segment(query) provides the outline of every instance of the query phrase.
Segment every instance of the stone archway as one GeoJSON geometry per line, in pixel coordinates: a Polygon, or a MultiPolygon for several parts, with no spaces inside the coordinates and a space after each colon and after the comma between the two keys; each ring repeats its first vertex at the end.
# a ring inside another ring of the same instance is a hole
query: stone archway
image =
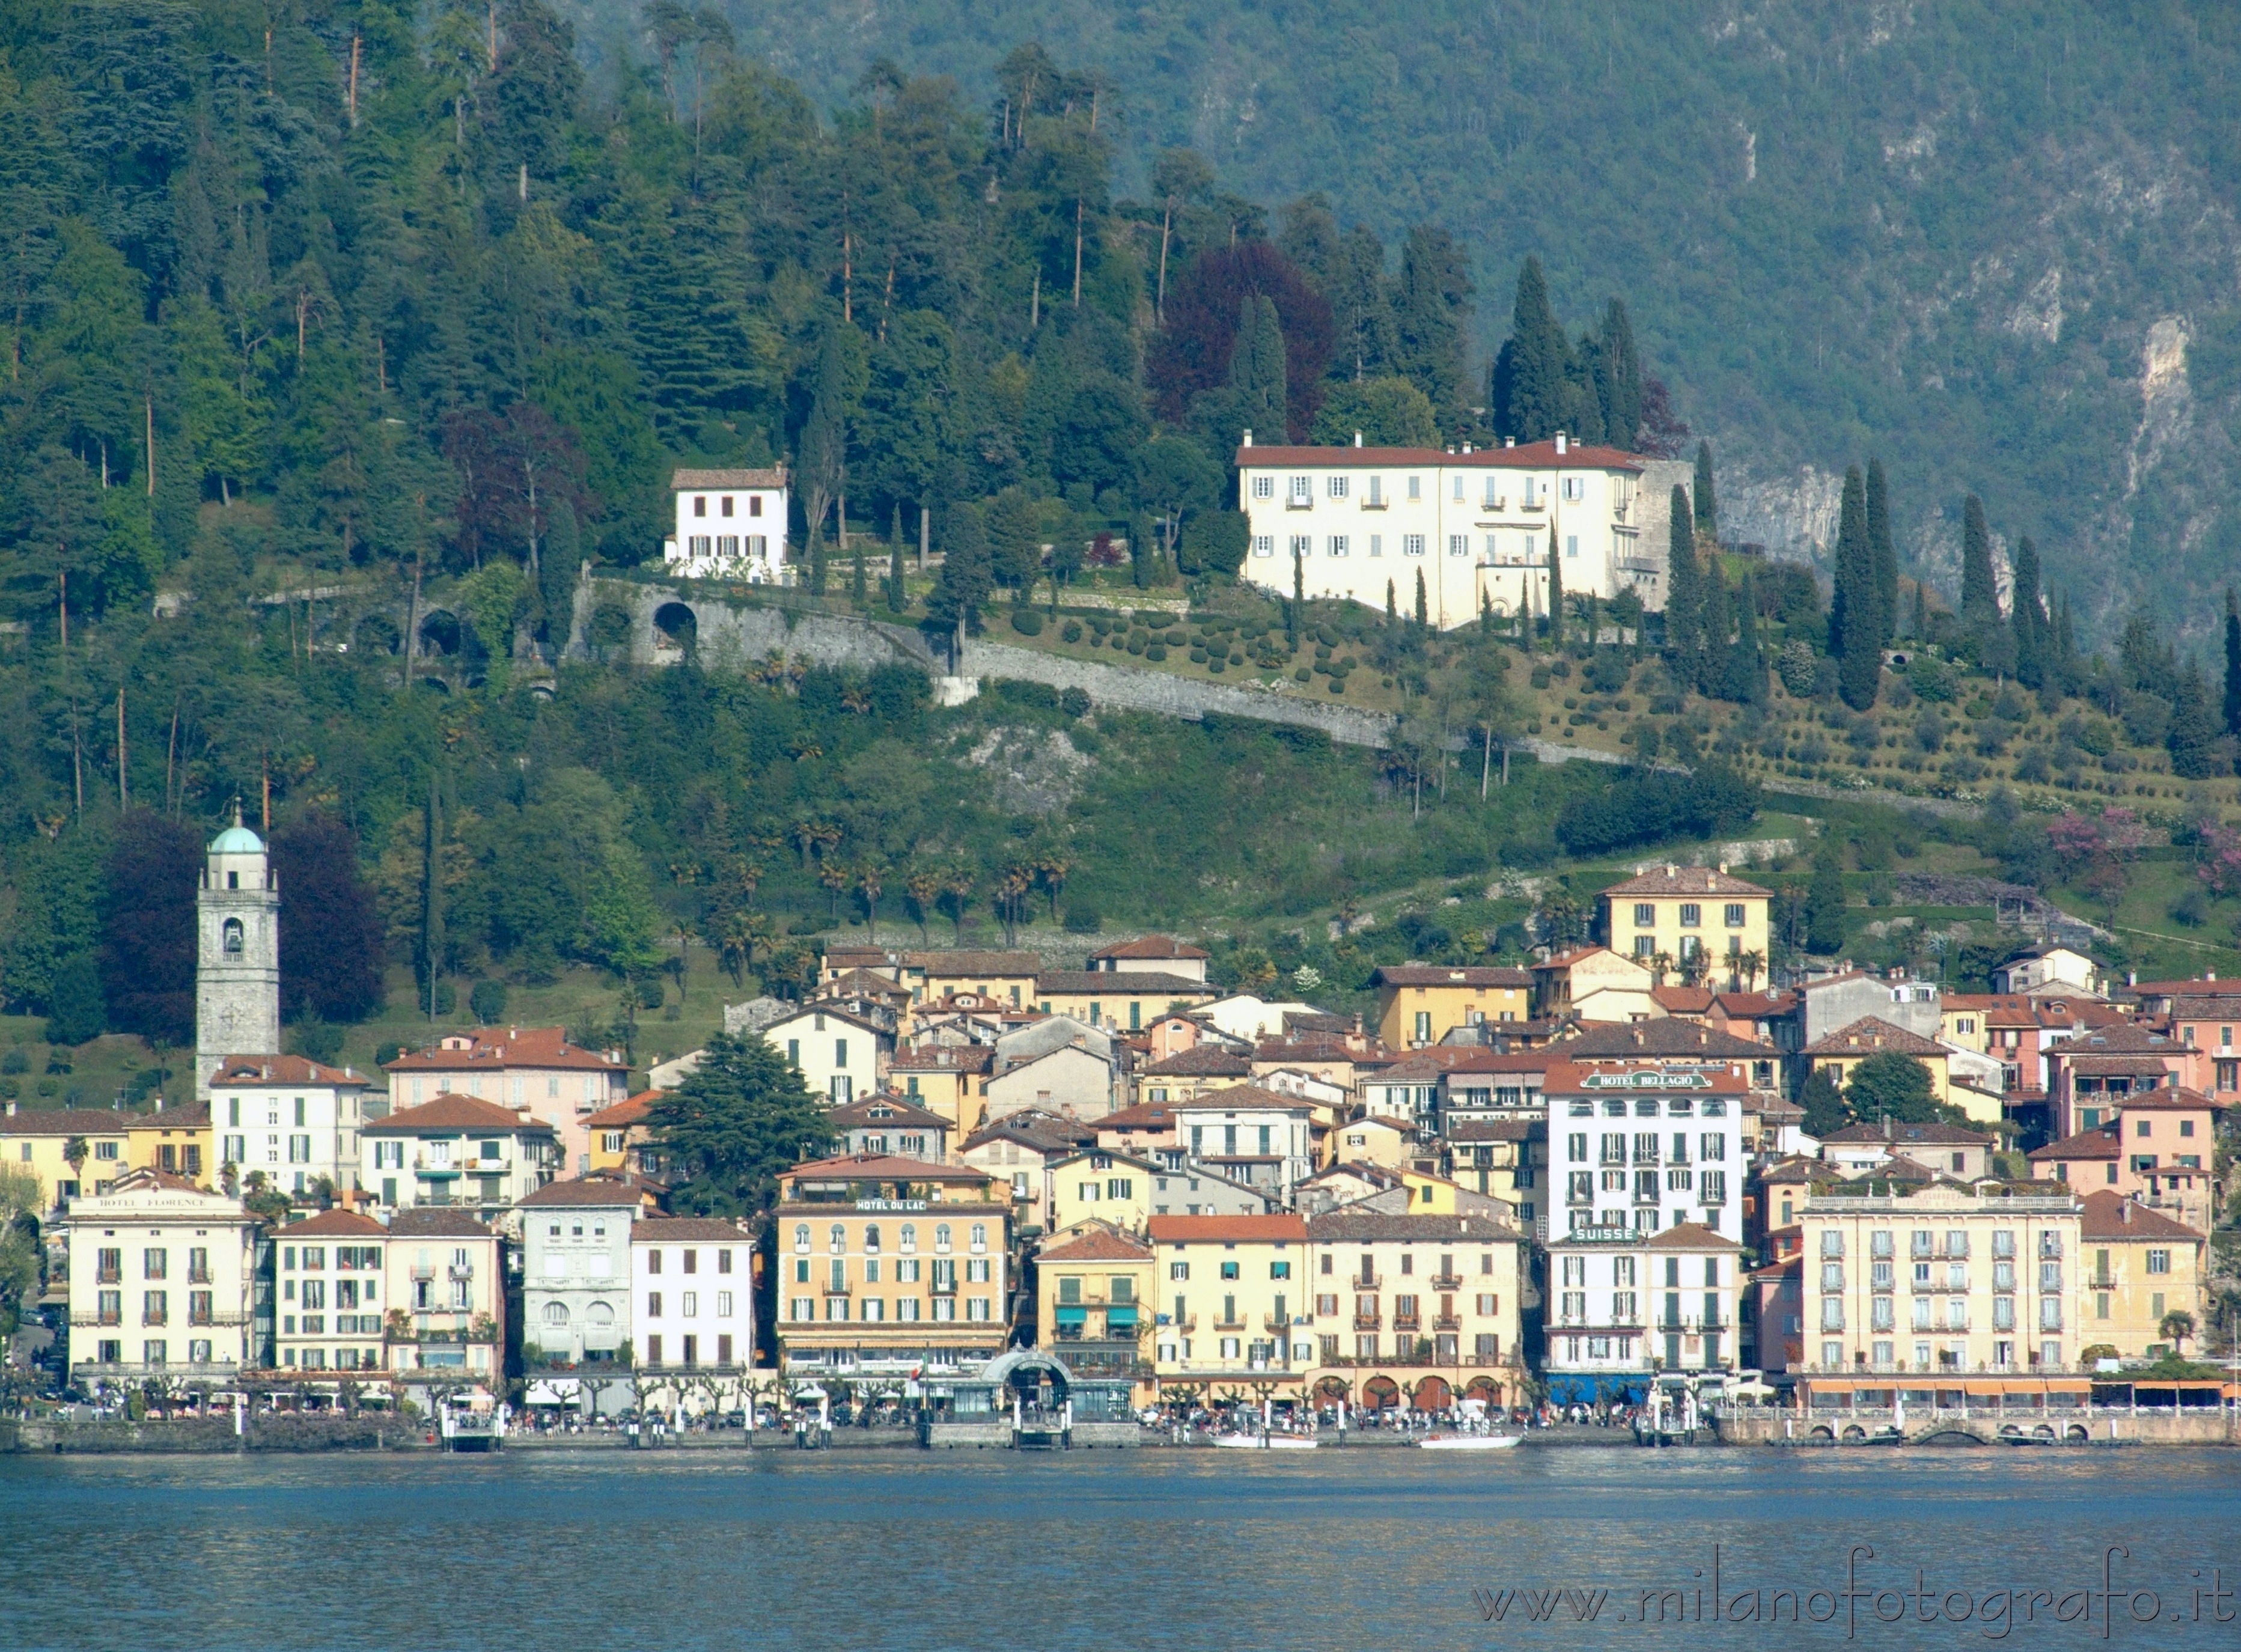
{"type": "Polygon", "coordinates": [[[1397,1408],[1401,1400],[1401,1390],[1398,1384],[1388,1377],[1381,1374],[1371,1377],[1363,1386],[1361,1404],[1365,1410],[1378,1411],[1397,1408]]]}
{"type": "Polygon", "coordinates": [[[1427,1374],[1416,1383],[1411,1401],[1417,1410],[1428,1412],[1436,1412],[1451,1408],[1454,1402],[1453,1390],[1446,1380],[1435,1374],[1427,1374]]]}
{"type": "Polygon", "coordinates": [[[1492,1406],[1501,1403],[1501,1386],[1492,1378],[1484,1375],[1474,1376],[1466,1386],[1463,1397],[1468,1400],[1480,1400],[1492,1406]]]}
{"type": "Polygon", "coordinates": [[[1351,1387],[1345,1379],[1334,1375],[1326,1375],[1316,1383],[1314,1392],[1314,1399],[1319,1404],[1334,1406],[1349,1401],[1351,1397],[1351,1387]]]}
{"type": "Polygon", "coordinates": [[[438,655],[448,658],[458,658],[465,645],[467,632],[457,616],[445,610],[437,609],[427,613],[418,624],[418,652],[425,655],[438,655]]]}
{"type": "Polygon", "coordinates": [[[696,648],[698,640],[698,616],[688,604],[672,600],[658,605],[651,618],[657,633],[656,645],[689,653],[696,648]]]}

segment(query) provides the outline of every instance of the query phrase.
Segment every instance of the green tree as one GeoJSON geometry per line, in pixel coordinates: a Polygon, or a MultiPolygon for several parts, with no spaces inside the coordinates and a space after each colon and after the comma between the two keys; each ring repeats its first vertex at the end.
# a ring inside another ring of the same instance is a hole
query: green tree
{"type": "Polygon", "coordinates": [[[1310,440],[1320,445],[1343,446],[1351,443],[1358,432],[1367,446],[1436,447],[1442,439],[1433,401],[1410,380],[1397,376],[1333,385],[1318,411],[1310,433],[1310,440]]]}
{"type": "Polygon", "coordinates": [[[980,614],[993,588],[987,540],[981,508],[973,503],[952,507],[944,529],[945,561],[927,604],[928,621],[951,632],[953,670],[961,660],[962,639],[968,628],[977,630],[980,614]]]}
{"type": "Polygon", "coordinates": [[[987,507],[986,519],[990,571],[995,583],[1015,592],[1026,592],[1040,577],[1041,570],[1040,513],[1034,500],[1022,488],[1004,489],[987,507]]]}
{"type": "Polygon", "coordinates": [[[1468,257],[1445,228],[1421,224],[1410,230],[1404,239],[1400,274],[1392,296],[1395,335],[1394,364],[1400,376],[1412,382],[1440,411],[1452,418],[1462,413],[1466,333],[1474,291],[1468,257]]]}
{"type": "Polygon", "coordinates": [[[2028,687],[2039,688],[2046,680],[2045,653],[2050,642],[2049,627],[2040,592],[2040,566],[2034,543],[2028,535],[2020,539],[2014,564],[2014,584],[2010,620],[2013,635],[2012,650],[2017,679],[2028,687]]]}
{"type": "Polygon", "coordinates": [[[806,1087],[799,1072],[760,1036],[740,1039],[719,1033],[708,1040],[700,1065],[673,1090],[659,1096],[649,1106],[646,1122],[672,1173],[679,1178],[672,1207],[706,1215],[748,1216],[767,1212],[776,1201],[778,1176],[795,1164],[826,1152],[834,1138],[823,1104],[806,1087]]]}
{"type": "Polygon", "coordinates": [[[1880,604],[1874,585],[1874,563],[1866,530],[1864,483],[1859,466],[1848,467],[1843,490],[1835,565],[1835,588],[1830,619],[1830,650],[1837,660],[1839,693],[1854,711],[1865,711],[1876,703],[1880,685],[1882,659],[1880,604]]]}
{"type": "Polygon", "coordinates": [[[106,1013],[97,960],[90,952],[77,953],[64,960],[57,972],[51,994],[51,1007],[43,1030],[50,1044],[77,1046],[99,1036],[106,1028],[106,1013]]]}
{"type": "Polygon", "coordinates": [[[1824,1067],[1813,1071],[1799,1094],[1799,1103],[1803,1112],[1803,1128],[1806,1134],[1821,1140],[1854,1122],[1836,1077],[1835,1069],[1824,1067]]]}
{"type": "Polygon", "coordinates": [[[2174,774],[2184,779],[2208,779],[2215,772],[2215,746],[2220,733],[2204,676],[2197,662],[2189,658],[2172,686],[2173,708],[2164,739],[2174,774]]]}
{"type": "Polygon", "coordinates": [[[2234,588],[2228,586],[2225,595],[2225,614],[2224,626],[2224,669],[2222,707],[2225,732],[2241,736],[2241,607],[2238,607],[2234,588]]]}
{"type": "Polygon", "coordinates": [[[1865,525],[1870,556],[1870,585],[1876,605],[1878,645],[1886,645],[1896,638],[1899,618],[1898,575],[1897,559],[1890,514],[1887,479],[1880,458],[1870,457],[1865,478],[1865,525]]]}
{"type": "Polygon", "coordinates": [[[1694,517],[1687,489],[1677,484],[1671,490],[1669,505],[1668,593],[1665,615],[1666,645],[1677,679],[1686,685],[1696,681],[1703,648],[1702,579],[1696,553],[1694,517]]]}
{"type": "Polygon", "coordinates": [[[1989,670],[2002,671],[2010,667],[2010,639],[2002,623],[1992,560],[1990,532],[1983,503],[1973,492],[1964,500],[1963,517],[1961,620],[1967,642],[1978,662],[1989,670]]]}
{"type": "Polygon", "coordinates": [[[1561,649],[1564,643],[1565,609],[1559,547],[1556,535],[1552,532],[1549,537],[1548,568],[1549,639],[1552,649],[1561,649]]]}
{"type": "Polygon", "coordinates": [[[1846,1102],[1854,1118],[1864,1122],[1876,1122],[1887,1118],[1895,1124],[1937,1122],[1948,1119],[1950,1111],[1936,1101],[1930,1070],[1917,1058],[1895,1052],[1879,1051],[1853,1066],[1844,1087],[1846,1102]]]}
{"type": "Polygon", "coordinates": [[[1524,443],[1549,439],[1562,424],[1569,394],[1569,345],[1551,308],[1539,258],[1529,254],[1521,269],[1515,296],[1511,333],[1493,363],[1489,405],[1497,434],[1524,443]]]}
{"type": "Polygon", "coordinates": [[[1843,948],[1845,935],[1845,893],[1841,868],[1833,850],[1825,849],[1816,857],[1812,876],[1806,896],[1805,911],[1808,949],[1818,954],[1833,954],[1843,948]]]}
{"type": "Polygon", "coordinates": [[[1615,296],[1608,303],[1598,340],[1596,385],[1601,399],[1605,442],[1622,449],[1632,450],[1638,438],[1642,413],[1642,378],[1641,363],[1626,306],[1615,296]]]}
{"type": "Polygon", "coordinates": [[[1695,461],[1693,504],[1697,531],[1716,544],[1719,533],[1712,457],[1709,441],[1701,441],[1698,446],[1695,461]]]}

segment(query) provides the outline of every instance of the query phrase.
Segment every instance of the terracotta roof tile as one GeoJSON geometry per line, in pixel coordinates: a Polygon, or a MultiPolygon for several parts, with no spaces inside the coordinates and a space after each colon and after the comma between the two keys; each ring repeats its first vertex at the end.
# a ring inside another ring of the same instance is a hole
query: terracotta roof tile
{"type": "Polygon", "coordinates": [[[464,1094],[445,1093],[423,1104],[402,1109],[361,1127],[363,1134],[406,1134],[434,1130],[498,1130],[552,1134],[552,1127],[525,1112],[464,1094]]]}
{"type": "Polygon", "coordinates": [[[1100,1261],[1144,1261],[1153,1258],[1153,1247],[1103,1227],[1091,1227],[1072,1236],[1047,1241],[1036,1255],[1037,1265],[1100,1261]]]}
{"type": "Polygon", "coordinates": [[[391,1231],[371,1218],[337,1207],[289,1225],[279,1229],[280,1236],[290,1239],[311,1238],[328,1236],[386,1238],[391,1231]]]}
{"type": "Polygon", "coordinates": [[[2084,1195],[2080,1233],[2084,1240],[2170,1240],[2201,1242],[2205,1235],[2115,1191],[2104,1188],[2084,1195]]]}
{"type": "Polygon", "coordinates": [[[1306,1242],[1308,1230],[1305,1218],[1292,1214],[1257,1215],[1154,1215],[1147,1223],[1148,1235],[1154,1244],[1177,1244],[1198,1242],[1306,1242]]]}
{"type": "Polygon", "coordinates": [[[1642,895],[1670,897],[1726,895],[1769,897],[1769,890],[1712,867],[1669,865],[1650,870],[1601,890],[1600,894],[1607,898],[1642,895]]]}

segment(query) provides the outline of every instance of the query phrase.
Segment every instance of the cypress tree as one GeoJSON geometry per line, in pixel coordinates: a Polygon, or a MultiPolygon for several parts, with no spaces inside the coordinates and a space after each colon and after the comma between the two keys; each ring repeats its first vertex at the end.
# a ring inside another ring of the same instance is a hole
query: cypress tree
{"type": "Polygon", "coordinates": [[[809,551],[810,573],[810,588],[813,595],[822,598],[826,592],[828,576],[828,556],[822,533],[821,524],[813,524],[812,527],[809,551]]]}
{"type": "Polygon", "coordinates": [[[1300,645],[1300,626],[1304,595],[1304,568],[1302,554],[1295,545],[1293,552],[1294,568],[1294,594],[1285,613],[1286,633],[1288,651],[1296,652],[1300,645]]]}
{"type": "Polygon", "coordinates": [[[945,564],[927,603],[928,619],[952,631],[952,666],[953,672],[961,662],[961,644],[968,625],[974,625],[994,585],[983,511],[975,504],[956,505],[944,524],[945,564]]]}
{"type": "Polygon", "coordinates": [[[1914,612],[1911,634],[1917,644],[1927,639],[1929,626],[1925,583],[1918,579],[1915,585],[1914,612]]]}
{"type": "Polygon", "coordinates": [[[887,607],[891,613],[900,614],[905,607],[904,569],[900,505],[899,502],[893,507],[889,545],[890,553],[885,594],[887,607]]]}
{"type": "Polygon", "coordinates": [[[1529,256],[1521,269],[1514,302],[1512,331],[1496,358],[1493,370],[1491,404],[1499,434],[1526,443],[1547,439],[1562,425],[1569,388],[1569,346],[1549,304],[1546,284],[1537,257],[1529,256]]]}
{"type": "Polygon", "coordinates": [[[1556,534],[1550,533],[1548,560],[1549,631],[1552,651],[1562,649],[1564,639],[1564,601],[1556,534]]]}
{"type": "Polygon", "coordinates": [[[1702,647],[1697,664],[1696,690],[1709,696],[1726,698],[1735,618],[1732,594],[1728,587],[1718,556],[1710,556],[1702,583],[1702,647]]]}
{"type": "Polygon", "coordinates": [[[2066,686],[2075,666],[2076,658],[2075,645],[2069,598],[2065,592],[2062,599],[2056,635],[2056,657],[2060,665],[2066,686]]]}
{"type": "Polygon", "coordinates": [[[1247,428],[1287,431],[1288,398],[1284,341],[1278,313],[1272,299],[1264,295],[1249,294],[1241,301],[1240,327],[1231,356],[1230,386],[1235,394],[1239,417],[1247,428]]]}
{"type": "Polygon", "coordinates": [[[1479,618],[1479,634],[1482,639],[1490,639],[1494,633],[1494,618],[1489,592],[1482,589],[1482,602],[1479,618]]]}
{"type": "Polygon", "coordinates": [[[853,549],[851,599],[854,606],[860,612],[867,605],[866,560],[861,538],[859,538],[853,549]]]}
{"type": "Polygon", "coordinates": [[[1616,296],[1609,301],[1601,332],[1600,349],[1607,399],[1603,410],[1606,441],[1615,446],[1631,450],[1638,436],[1642,415],[1642,367],[1625,306],[1616,296]]]}
{"type": "Polygon", "coordinates": [[[1899,609],[1897,560],[1890,518],[1886,477],[1879,458],[1870,458],[1866,477],[1866,524],[1873,576],[1872,584],[1878,611],[1877,637],[1880,644],[1887,645],[1898,635],[1899,609]]]}
{"type": "Polygon", "coordinates": [[[1881,644],[1877,631],[1877,607],[1873,591],[1873,561],[1866,531],[1864,481],[1858,465],[1848,467],[1842,498],[1830,626],[1831,651],[1837,659],[1840,697],[1855,711],[1865,711],[1875,704],[1879,686],[1881,644]]]}
{"type": "Polygon", "coordinates": [[[1428,608],[1427,589],[1423,571],[1420,566],[1415,572],[1415,621],[1420,629],[1428,625],[1428,608]]]}
{"type": "Polygon", "coordinates": [[[1131,518],[1129,526],[1129,555],[1131,583],[1135,588],[1143,589],[1149,585],[1154,548],[1153,528],[1150,517],[1140,511],[1131,518]]]}
{"type": "Polygon", "coordinates": [[[1988,525],[1981,499],[1972,493],[1964,499],[1961,604],[1961,618],[1964,625],[1977,631],[1999,618],[1988,525]]]}
{"type": "Polygon", "coordinates": [[[1666,642],[1676,678],[1685,684],[1692,680],[1698,647],[1700,602],[1694,539],[1694,520],[1687,490],[1677,483],[1671,490],[1666,616],[1666,642]]]}
{"type": "Polygon", "coordinates": [[[1736,606],[1739,620],[1736,640],[1729,652],[1727,675],[1723,697],[1738,704],[1762,705],[1768,696],[1768,669],[1756,604],[1755,583],[1747,572],[1740,584],[1736,606]]]}
{"type": "Polygon", "coordinates": [[[2224,645],[2224,672],[2222,709],[2224,726],[2229,734],[2241,735],[2241,608],[2237,608],[2235,591],[2230,585],[2225,592],[2224,645]]]}
{"type": "Polygon", "coordinates": [[[2028,536],[2020,539],[2014,566],[2014,595],[2010,618],[2014,638],[2014,653],[2017,679],[2029,688],[2038,689],[2045,680],[2046,622],[2039,595],[2039,565],[2033,541],[2028,536]]]}
{"type": "Polygon", "coordinates": [[[1718,541],[1717,515],[1711,453],[1708,441],[1700,441],[1696,460],[1694,480],[1694,511],[1697,529],[1716,545],[1718,541]]]}
{"type": "Polygon", "coordinates": [[[1396,593],[1395,581],[1388,577],[1387,586],[1385,608],[1388,625],[1397,623],[1396,593]]]}

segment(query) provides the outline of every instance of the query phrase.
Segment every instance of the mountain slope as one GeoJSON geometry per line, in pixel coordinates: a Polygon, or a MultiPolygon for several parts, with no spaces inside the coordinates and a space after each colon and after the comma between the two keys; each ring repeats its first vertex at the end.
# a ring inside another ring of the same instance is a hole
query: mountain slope
{"type": "MultiPolygon", "coordinates": [[[[1827,535],[1843,464],[1877,450],[1892,467],[1900,521],[1917,565],[1950,589],[1957,581],[1959,497],[1980,492],[2003,538],[2030,532],[2092,634],[2142,594],[2199,640],[2211,620],[2187,595],[2230,576],[2241,526],[2221,498],[2237,405],[2230,372],[2204,382],[2190,346],[2229,327],[2236,312],[2241,139],[2229,117],[2241,81],[2236,13],[2218,4],[2003,7],[1963,0],[1667,7],[1624,0],[1539,5],[1155,0],[1127,8],[1056,8],[1020,0],[921,0],[805,10],[729,0],[740,42],[833,104],[878,56],[990,92],[992,64],[1015,43],[1039,38],[1061,62],[1103,68],[1140,176],[1158,147],[1194,145],[1237,187],[1272,204],[1316,189],[1388,237],[1428,216],[1453,226],[1477,259],[1481,355],[1500,343],[1517,261],[1539,251],[1565,317],[1577,329],[1611,291],[1627,295],[1645,351],[1719,452],[1731,537],[1797,550],[1827,535]]],[[[601,3],[586,18],[586,38],[614,44],[627,13],[601,3]]]]}

